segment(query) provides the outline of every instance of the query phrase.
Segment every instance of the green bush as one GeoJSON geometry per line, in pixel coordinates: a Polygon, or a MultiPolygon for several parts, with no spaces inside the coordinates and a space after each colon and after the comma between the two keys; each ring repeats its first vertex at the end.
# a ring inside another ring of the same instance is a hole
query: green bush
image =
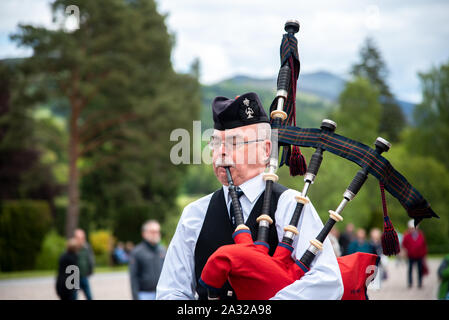
{"type": "Polygon", "coordinates": [[[18,200],[14,201],[3,201],[0,212],[0,271],[11,271],[33,269],[35,265],[36,258],[40,251],[42,242],[51,225],[51,215],[48,203],[44,201],[18,200]]]}
{"type": "Polygon", "coordinates": [[[57,270],[58,266],[58,261],[60,256],[65,250],[66,246],[66,242],[65,238],[61,236],[54,230],[52,230],[46,235],[43,241],[41,250],[38,256],[37,256],[35,268],[41,270],[57,270]]]}

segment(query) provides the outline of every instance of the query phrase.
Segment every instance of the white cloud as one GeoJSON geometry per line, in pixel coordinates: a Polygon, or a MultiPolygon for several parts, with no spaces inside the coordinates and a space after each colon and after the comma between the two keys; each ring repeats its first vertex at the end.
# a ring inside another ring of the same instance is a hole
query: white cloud
{"type": "MultiPolygon", "coordinates": [[[[167,23],[177,36],[187,42],[195,38],[197,42],[213,44],[228,58],[229,66],[221,77],[216,74],[216,68],[209,69],[202,59],[202,81],[207,82],[241,73],[263,77],[275,75],[278,69],[279,59],[279,48],[284,22],[291,17],[299,19],[302,27],[298,36],[302,72],[310,72],[324,69],[342,75],[347,74],[351,65],[358,60],[358,52],[363,41],[368,36],[373,37],[378,45],[390,71],[389,83],[394,93],[400,98],[417,100],[421,96],[417,72],[426,70],[433,64],[445,62],[449,57],[449,45],[447,41],[449,37],[449,4],[443,1],[422,1],[414,0],[405,2],[379,1],[362,2],[358,1],[264,1],[214,1],[202,0],[192,1],[170,0],[158,0],[161,10],[171,12],[167,23]]],[[[201,48],[189,47],[195,52],[188,52],[185,47],[178,46],[174,51],[181,51],[183,56],[205,56],[198,53],[201,48]]],[[[179,70],[185,70],[189,61],[174,59],[174,65],[179,70]]],[[[214,59],[203,57],[209,61],[214,59]]]]}
{"type": "MultiPolygon", "coordinates": [[[[449,57],[449,3],[443,0],[425,1],[414,0],[402,1],[375,0],[371,1],[341,0],[302,1],[286,0],[271,1],[265,0],[157,0],[159,11],[168,14],[167,23],[170,31],[176,35],[176,44],[172,56],[174,67],[180,71],[187,71],[195,58],[201,58],[201,80],[208,84],[236,74],[244,74],[260,77],[275,76],[279,67],[279,47],[285,21],[294,17],[300,21],[301,29],[298,35],[301,64],[301,72],[311,72],[319,70],[326,70],[342,75],[346,75],[350,67],[358,58],[358,52],[365,37],[369,35],[375,39],[390,70],[389,82],[395,94],[402,98],[418,97],[420,92],[417,72],[426,70],[431,66],[447,61],[449,57]]],[[[0,3],[0,58],[24,55],[25,51],[6,40],[6,34],[16,31],[18,22],[34,23],[51,26],[51,14],[47,0],[27,0],[21,1],[5,0],[0,3]]]]}
{"type": "Polygon", "coordinates": [[[18,31],[18,23],[28,24],[32,24],[40,26],[50,27],[52,24],[52,19],[51,12],[48,0],[25,0],[21,1],[7,0],[3,0],[0,4],[0,58],[7,58],[29,56],[32,52],[30,49],[17,47],[16,45],[9,40],[9,35],[18,31]]]}

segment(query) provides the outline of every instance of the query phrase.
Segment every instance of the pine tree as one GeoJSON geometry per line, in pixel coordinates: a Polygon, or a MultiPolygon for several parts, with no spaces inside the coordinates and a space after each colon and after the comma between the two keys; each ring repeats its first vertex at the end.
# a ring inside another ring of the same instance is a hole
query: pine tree
{"type": "Polygon", "coordinates": [[[406,124],[406,120],[401,108],[396,102],[394,96],[391,92],[386,80],[389,72],[380,52],[373,39],[367,38],[363,46],[360,51],[360,62],[353,65],[351,69],[351,73],[353,76],[366,78],[379,90],[380,96],[380,102],[382,105],[382,111],[381,120],[379,126],[379,133],[392,142],[398,141],[400,133],[406,124]]]}
{"type": "MultiPolygon", "coordinates": [[[[147,166],[157,170],[166,169],[167,174],[155,171],[155,176],[164,181],[173,170],[167,163],[168,132],[174,128],[186,126],[186,120],[196,113],[195,86],[196,80],[177,75],[172,69],[170,57],[173,40],[167,31],[163,17],[157,12],[154,0],[109,0],[87,1],[57,0],[52,3],[54,21],[63,27],[66,7],[75,5],[79,10],[79,28],[70,32],[62,28],[54,30],[28,25],[20,25],[20,32],[12,37],[21,45],[33,48],[33,56],[26,60],[23,66],[29,77],[41,75],[46,81],[33,83],[40,90],[59,103],[55,108],[67,116],[69,139],[67,150],[69,163],[68,196],[69,201],[66,220],[66,236],[70,237],[78,224],[80,205],[80,180],[84,174],[89,174],[107,166],[120,166],[120,162],[140,153],[147,156],[151,153],[147,166]],[[145,143],[148,147],[148,153],[142,150],[145,143]]],[[[159,186],[159,191],[166,186],[176,189],[176,180],[159,186]]],[[[145,177],[141,177],[141,184],[145,184],[145,177]]],[[[136,161],[144,162],[141,155],[136,161]]],[[[133,175],[130,167],[127,175],[133,175]]]]}

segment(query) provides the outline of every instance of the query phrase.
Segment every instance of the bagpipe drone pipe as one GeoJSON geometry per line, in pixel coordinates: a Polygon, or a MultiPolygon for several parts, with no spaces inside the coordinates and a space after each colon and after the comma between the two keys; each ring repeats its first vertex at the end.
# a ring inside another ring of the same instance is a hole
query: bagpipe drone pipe
{"type": "MultiPolygon", "coordinates": [[[[295,35],[299,30],[299,24],[295,19],[286,22],[281,48],[281,67],[279,71],[276,96],[271,106],[272,145],[278,145],[283,148],[281,163],[289,165],[291,175],[304,174],[304,186],[300,195],[296,196],[297,204],[289,224],[284,229],[284,236],[271,257],[267,240],[269,227],[273,222],[269,215],[272,184],[278,180],[276,173],[279,161],[277,148],[273,148],[267,170],[264,174],[266,184],[261,215],[257,218],[258,226],[257,240],[253,241],[250,229],[244,223],[243,214],[229,168],[226,168],[229,186],[229,192],[235,209],[236,227],[233,236],[235,244],[222,246],[210,256],[201,274],[200,284],[208,289],[209,299],[217,299],[220,288],[228,281],[234,290],[237,298],[241,300],[264,300],[272,298],[278,292],[292,283],[301,279],[313,266],[313,262],[323,247],[323,243],[336,222],[343,220],[341,215],[344,208],[357,194],[370,174],[379,180],[384,207],[384,232],[382,236],[383,254],[390,255],[399,253],[399,245],[397,235],[386,212],[383,190],[385,189],[400,201],[410,217],[415,219],[415,226],[424,218],[438,217],[431,208],[429,204],[381,154],[388,151],[391,146],[388,141],[380,137],[376,139],[374,149],[354,140],[335,134],[336,123],[327,119],[322,121],[320,129],[296,127],[295,117],[296,83],[299,73],[299,60],[295,35]],[[329,211],[329,219],[315,239],[310,239],[310,245],[299,260],[292,257],[294,239],[299,233],[297,226],[304,207],[308,203],[307,193],[317,174],[322,163],[324,150],[330,152],[358,164],[361,168],[356,174],[343,194],[343,199],[336,209],[329,211]],[[299,146],[316,148],[307,168],[299,146]]],[[[369,266],[376,266],[379,260],[378,255],[359,252],[337,258],[344,287],[343,299],[366,299],[366,287],[372,274],[366,270],[374,270],[369,266]]]]}

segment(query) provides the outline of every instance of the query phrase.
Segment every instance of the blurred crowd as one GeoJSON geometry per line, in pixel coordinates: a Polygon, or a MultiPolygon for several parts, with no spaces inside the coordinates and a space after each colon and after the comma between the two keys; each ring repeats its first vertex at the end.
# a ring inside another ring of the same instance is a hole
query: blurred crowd
{"type": "MultiPolygon", "coordinates": [[[[380,289],[382,281],[388,278],[387,266],[389,262],[389,258],[384,254],[382,246],[382,231],[377,228],[372,228],[369,232],[369,238],[367,232],[364,228],[356,228],[352,223],[348,223],[344,231],[340,233],[336,228],[333,228],[329,236],[331,242],[337,257],[352,254],[358,252],[377,254],[380,258],[377,270],[377,274],[370,286],[375,289],[380,289]]],[[[401,248],[401,250],[395,260],[396,265],[403,263],[408,263],[407,286],[409,288],[413,287],[414,269],[416,269],[417,288],[422,288],[423,284],[423,277],[429,273],[426,261],[427,251],[427,247],[425,235],[419,228],[415,228],[413,220],[409,220],[408,229],[404,234],[398,233],[398,238],[401,248]]]]}
{"type": "MultiPolygon", "coordinates": [[[[141,230],[142,242],[135,246],[132,242],[117,242],[111,254],[111,261],[113,265],[128,265],[130,280],[130,286],[133,299],[140,300],[155,300],[157,282],[158,282],[165,256],[165,248],[160,244],[161,236],[160,224],[155,220],[149,220],[144,223],[141,230]]],[[[86,240],[85,232],[81,228],[74,231],[74,236],[67,241],[66,251],[59,257],[58,273],[56,281],[56,291],[61,300],[76,300],[78,297],[78,292],[82,291],[87,300],[92,300],[93,298],[89,282],[89,276],[93,274],[95,263],[94,253],[90,245],[86,240]]]]}

